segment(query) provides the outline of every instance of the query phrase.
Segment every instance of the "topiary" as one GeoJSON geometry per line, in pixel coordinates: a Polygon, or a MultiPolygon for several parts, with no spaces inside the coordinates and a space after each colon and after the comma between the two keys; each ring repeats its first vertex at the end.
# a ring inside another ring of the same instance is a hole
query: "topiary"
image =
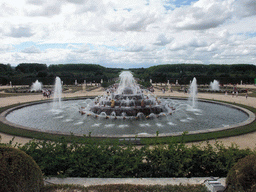
{"type": "Polygon", "coordinates": [[[256,191],[256,155],[254,154],[255,155],[250,155],[244,158],[239,160],[229,171],[226,179],[227,191],[231,192],[236,191],[244,191],[248,192],[252,191],[252,192],[256,191]]]}
{"type": "Polygon", "coordinates": [[[6,146],[0,146],[0,192],[6,191],[11,192],[34,192],[39,191],[43,186],[43,178],[42,173],[39,167],[36,163],[32,158],[32,157],[20,150],[6,146]]]}

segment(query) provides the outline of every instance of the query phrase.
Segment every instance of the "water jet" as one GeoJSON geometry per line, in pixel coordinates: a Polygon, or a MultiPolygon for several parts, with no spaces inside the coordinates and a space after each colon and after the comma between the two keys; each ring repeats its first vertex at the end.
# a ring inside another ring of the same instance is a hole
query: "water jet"
{"type": "Polygon", "coordinates": [[[219,82],[216,80],[214,80],[214,81],[210,83],[211,90],[218,91],[220,90],[219,86],[219,82]]]}
{"type": "Polygon", "coordinates": [[[32,84],[31,89],[31,91],[41,91],[43,86],[43,84],[37,80],[32,84]]]}

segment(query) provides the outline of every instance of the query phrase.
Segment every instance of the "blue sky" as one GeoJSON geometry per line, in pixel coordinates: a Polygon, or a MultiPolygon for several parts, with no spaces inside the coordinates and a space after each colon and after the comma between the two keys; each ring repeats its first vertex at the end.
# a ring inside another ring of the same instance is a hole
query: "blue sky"
{"type": "Polygon", "coordinates": [[[48,65],[62,63],[91,63],[98,64],[108,67],[121,67],[125,68],[136,67],[147,67],[160,64],[192,63],[209,64],[234,64],[241,63],[256,64],[256,0],[132,0],[78,0],[2,0],[0,4],[1,11],[0,16],[0,37],[1,41],[0,48],[0,63],[9,64],[15,66],[21,63],[44,63],[48,65]]]}
{"type": "Polygon", "coordinates": [[[191,5],[191,3],[198,1],[196,0],[174,0],[176,1],[172,0],[168,0],[170,1],[165,1],[171,5],[175,5],[175,7],[181,7],[187,5],[191,5]]]}

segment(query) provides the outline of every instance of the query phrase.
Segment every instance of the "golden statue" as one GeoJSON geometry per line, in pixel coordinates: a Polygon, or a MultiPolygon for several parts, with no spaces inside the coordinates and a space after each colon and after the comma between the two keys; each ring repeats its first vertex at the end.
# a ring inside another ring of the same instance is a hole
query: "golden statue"
{"type": "Polygon", "coordinates": [[[111,108],[114,108],[115,106],[115,102],[112,98],[111,103],[111,108]]]}

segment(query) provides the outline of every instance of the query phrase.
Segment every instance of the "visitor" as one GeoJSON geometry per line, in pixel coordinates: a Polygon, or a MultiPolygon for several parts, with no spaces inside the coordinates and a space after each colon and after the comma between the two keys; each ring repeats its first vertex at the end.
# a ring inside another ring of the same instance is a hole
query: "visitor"
{"type": "Polygon", "coordinates": [[[51,92],[51,90],[49,90],[45,89],[47,90],[43,90],[42,89],[43,97],[50,98],[51,92]]]}
{"type": "Polygon", "coordinates": [[[248,97],[248,93],[247,92],[245,96],[247,100],[248,97]]]}

